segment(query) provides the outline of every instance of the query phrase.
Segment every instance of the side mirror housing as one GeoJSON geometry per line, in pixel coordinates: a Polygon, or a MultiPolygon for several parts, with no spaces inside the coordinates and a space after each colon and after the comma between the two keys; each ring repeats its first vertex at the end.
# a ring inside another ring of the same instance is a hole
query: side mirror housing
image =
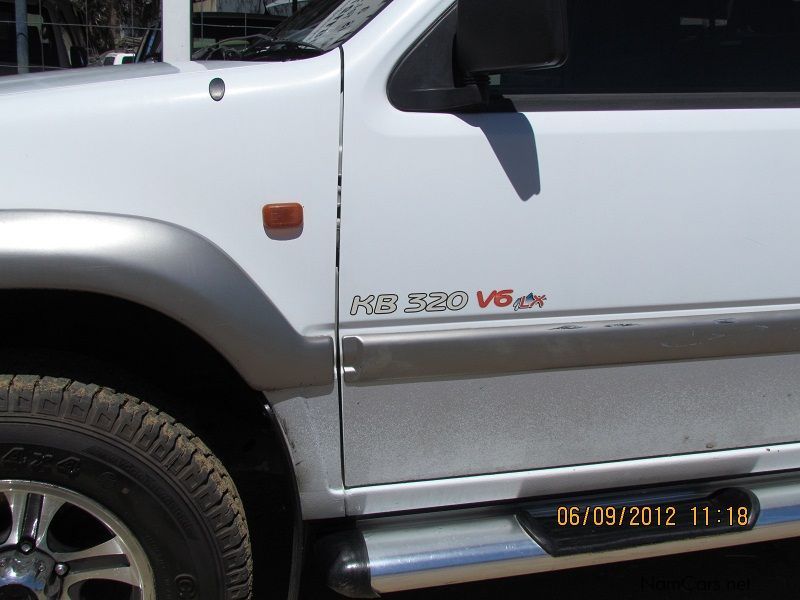
{"type": "Polygon", "coordinates": [[[78,46],[71,46],[69,51],[70,59],[70,64],[72,68],[76,68],[85,67],[88,65],[88,53],[86,48],[78,46]]]}
{"type": "Polygon", "coordinates": [[[557,67],[565,62],[568,45],[566,31],[566,0],[458,0],[427,30],[398,62],[388,82],[387,91],[391,103],[399,110],[419,112],[457,112],[479,110],[486,105],[489,98],[488,74],[557,67]]]}
{"type": "Polygon", "coordinates": [[[458,0],[458,26],[456,36],[457,53],[461,68],[471,75],[484,75],[508,72],[558,67],[566,61],[568,48],[566,4],[565,0],[458,0]]]}

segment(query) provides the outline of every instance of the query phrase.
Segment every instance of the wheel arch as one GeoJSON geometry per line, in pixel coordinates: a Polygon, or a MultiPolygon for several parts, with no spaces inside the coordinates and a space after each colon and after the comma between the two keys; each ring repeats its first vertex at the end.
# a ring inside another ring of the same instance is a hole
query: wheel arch
{"type": "Polygon", "coordinates": [[[0,314],[5,322],[0,340],[0,373],[45,375],[92,383],[134,396],[149,403],[183,423],[211,448],[230,472],[244,504],[253,543],[253,552],[260,571],[255,588],[263,585],[265,580],[283,581],[295,557],[288,554],[300,511],[295,470],[279,424],[267,407],[265,394],[252,388],[217,350],[181,323],[150,308],[129,301],[95,293],[40,289],[0,290],[0,314]]]}
{"type": "Polygon", "coordinates": [[[180,226],[147,218],[82,212],[6,210],[0,213],[0,290],[29,289],[87,292],[118,298],[149,308],[182,324],[205,340],[228,361],[251,387],[262,391],[330,384],[334,378],[333,339],[324,336],[310,337],[299,335],[270,299],[231,258],[209,240],[180,226]]]}
{"type": "Polygon", "coordinates": [[[287,442],[274,414],[267,411],[264,392],[333,383],[333,343],[329,337],[304,337],[295,331],[272,302],[235,262],[210,241],[179,226],[144,218],[90,213],[0,210],[0,311],[4,324],[0,344],[0,372],[41,374],[97,383],[142,398],[182,421],[212,448],[231,472],[244,501],[254,541],[254,554],[264,557],[278,580],[285,571],[280,559],[269,562],[268,557],[281,556],[281,544],[291,537],[300,515],[298,486],[287,442]]]}

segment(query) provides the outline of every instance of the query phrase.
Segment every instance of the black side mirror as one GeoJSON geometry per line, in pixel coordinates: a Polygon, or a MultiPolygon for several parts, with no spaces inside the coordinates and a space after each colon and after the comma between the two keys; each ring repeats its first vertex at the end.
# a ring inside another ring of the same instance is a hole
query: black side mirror
{"type": "Polygon", "coordinates": [[[479,110],[488,103],[488,74],[555,67],[565,63],[568,45],[566,31],[566,0],[458,0],[420,38],[399,61],[388,82],[387,91],[390,102],[401,111],[452,112],[479,110]]]}
{"type": "Polygon", "coordinates": [[[461,68],[469,74],[493,74],[506,72],[558,67],[564,63],[567,56],[566,13],[565,0],[458,0],[458,26],[456,36],[457,54],[461,68]]]}
{"type": "Polygon", "coordinates": [[[88,64],[88,53],[86,48],[77,46],[71,46],[69,51],[70,59],[70,64],[72,68],[77,68],[86,67],[88,64]]]}

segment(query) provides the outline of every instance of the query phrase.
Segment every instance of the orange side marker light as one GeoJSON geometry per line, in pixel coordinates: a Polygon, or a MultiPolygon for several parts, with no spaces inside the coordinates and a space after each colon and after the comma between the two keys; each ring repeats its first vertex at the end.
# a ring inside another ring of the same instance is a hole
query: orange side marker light
{"type": "Polygon", "coordinates": [[[298,228],[303,225],[303,208],[301,204],[297,203],[275,203],[263,205],[262,214],[264,227],[269,230],[276,229],[283,229],[298,228]]]}

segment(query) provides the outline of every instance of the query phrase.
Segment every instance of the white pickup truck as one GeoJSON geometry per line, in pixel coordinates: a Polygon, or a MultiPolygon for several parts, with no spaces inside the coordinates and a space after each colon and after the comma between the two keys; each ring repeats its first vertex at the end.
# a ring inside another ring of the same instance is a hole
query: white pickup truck
{"type": "MultiPolygon", "coordinates": [[[[0,477],[0,597],[45,600],[244,600],[253,596],[253,572],[290,564],[294,594],[303,563],[322,569],[330,588],[353,597],[800,536],[800,297],[798,231],[800,220],[800,16],[798,2],[581,0],[314,0],[272,32],[210,63],[172,60],[166,47],[164,63],[8,77],[0,80],[0,374],[0,477]],[[89,168],[103,152],[122,143],[129,159],[89,168]]],[[[278,586],[255,580],[258,598],[274,597],[278,586]]]]}

